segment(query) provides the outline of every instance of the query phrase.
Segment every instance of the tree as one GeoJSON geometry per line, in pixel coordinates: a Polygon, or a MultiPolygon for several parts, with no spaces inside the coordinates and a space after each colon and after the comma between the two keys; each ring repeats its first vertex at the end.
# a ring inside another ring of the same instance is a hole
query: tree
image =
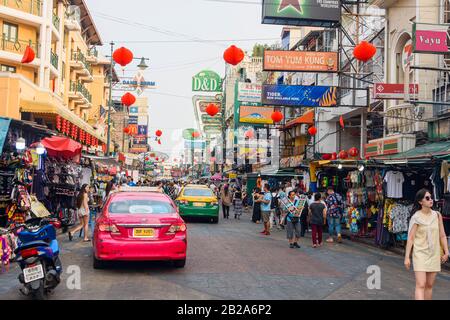
{"type": "Polygon", "coordinates": [[[270,49],[270,46],[266,44],[255,44],[253,48],[252,55],[252,57],[263,57],[264,50],[266,49],[270,49]]]}

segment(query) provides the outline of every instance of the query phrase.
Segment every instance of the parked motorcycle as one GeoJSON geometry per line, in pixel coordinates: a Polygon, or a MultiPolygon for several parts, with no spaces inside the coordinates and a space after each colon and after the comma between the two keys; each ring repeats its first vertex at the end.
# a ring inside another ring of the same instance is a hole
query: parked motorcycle
{"type": "Polygon", "coordinates": [[[22,272],[17,279],[24,285],[20,290],[25,296],[30,296],[34,299],[40,300],[45,299],[48,294],[57,287],[60,282],[60,276],[62,272],[62,266],[59,257],[59,246],[56,237],[56,232],[55,225],[58,226],[58,221],[54,219],[45,219],[38,218],[29,220],[24,224],[13,226],[13,230],[20,230],[18,233],[18,245],[15,251],[16,256],[14,261],[20,265],[22,272]]]}

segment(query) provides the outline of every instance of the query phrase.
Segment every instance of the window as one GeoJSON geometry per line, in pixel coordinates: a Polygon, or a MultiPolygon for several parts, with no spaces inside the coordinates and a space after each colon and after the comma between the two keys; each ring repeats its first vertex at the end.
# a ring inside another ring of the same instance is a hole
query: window
{"type": "Polygon", "coordinates": [[[4,22],[3,24],[3,28],[2,33],[5,38],[5,40],[12,42],[17,42],[18,40],[18,26],[16,25],[4,22]]]}
{"type": "Polygon", "coordinates": [[[191,188],[189,189],[185,189],[183,193],[184,196],[204,197],[213,197],[214,195],[210,189],[191,188]]]}
{"type": "Polygon", "coordinates": [[[9,72],[16,73],[16,67],[5,65],[1,65],[0,67],[0,71],[3,72],[9,72]]]}
{"type": "Polygon", "coordinates": [[[65,62],[62,62],[62,81],[66,80],[65,79],[65,70],[66,72],[65,62]]]}
{"type": "Polygon", "coordinates": [[[110,214],[166,214],[175,212],[175,210],[169,202],[159,201],[135,199],[126,200],[122,200],[113,201],[110,205],[108,209],[110,214]]]}

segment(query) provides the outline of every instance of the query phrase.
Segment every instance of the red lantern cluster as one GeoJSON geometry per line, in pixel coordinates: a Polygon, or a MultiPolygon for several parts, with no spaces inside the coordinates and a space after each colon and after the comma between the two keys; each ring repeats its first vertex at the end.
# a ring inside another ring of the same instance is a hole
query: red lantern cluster
{"type": "Polygon", "coordinates": [[[194,138],[196,138],[200,137],[200,133],[198,131],[194,131],[192,134],[193,139],[194,138]]]}
{"type": "Polygon", "coordinates": [[[133,59],[133,53],[129,50],[126,48],[122,47],[114,51],[113,56],[114,61],[123,67],[124,67],[130,63],[133,59]]]}
{"type": "Polygon", "coordinates": [[[347,151],[344,150],[339,153],[339,158],[343,160],[347,159],[348,158],[348,154],[347,151]]]}
{"type": "Polygon", "coordinates": [[[348,154],[352,157],[357,157],[359,154],[359,150],[355,147],[353,147],[348,150],[348,154]]]}
{"type": "Polygon", "coordinates": [[[331,154],[331,160],[337,160],[338,155],[336,154],[338,153],[334,152],[331,154]]]}
{"type": "Polygon", "coordinates": [[[62,125],[62,120],[61,116],[57,115],[59,116],[56,116],[56,129],[59,131],[61,131],[62,125]]]}
{"type": "Polygon", "coordinates": [[[308,129],[308,133],[312,136],[315,136],[317,133],[317,128],[313,126],[308,129]]]}
{"type": "Polygon", "coordinates": [[[323,160],[331,160],[332,159],[332,155],[330,154],[323,154],[322,157],[323,160]]]}
{"type": "Polygon", "coordinates": [[[223,57],[225,61],[229,64],[233,65],[237,65],[244,59],[245,55],[243,50],[239,48],[234,45],[233,45],[224,51],[223,57]]]}
{"type": "Polygon", "coordinates": [[[212,117],[216,115],[219,111],[219,107],[215,104],[209,104],[206,108],[205,110],[206,112],[207,113],[212,117]]]}
{"type": "Polygon", "coordinates": [[[155,133],[155,134],[157,137],[161,137],[163,133],[162,132],[161,130],[157,130],[155,133]]]}
{"type": "Polygon", "coordinates": [[[372,58],[376,53],[376,48],[373,44],[369,43],[366,41],[362,41],[354,48],[353,53],[354,57],[358,60],[364,62],[366,62],[372,58]]]}
{"type": "Polygon", "coordinates": [[[35,53],[33,49],[29,46],[27,46],[25,50],[24,54],[22,58],[21,63],[25,64],[33,62],[35,58],[35,53]]]}
{"type": "Polygon", "coordinates": [[[127,93],[122,96],[121,100],[122,104],[128,107],[129,107],[135,103],[136,101],[136,97],[132,94],[127,92],[127,93]]]}
{"type": "Polygon", "coordinates": [[[282,121],[284,117],[282,113],[279,111],[274,111],[271,116],[271,118],[274,122],[275,123],[281,122],[282,121]]]}

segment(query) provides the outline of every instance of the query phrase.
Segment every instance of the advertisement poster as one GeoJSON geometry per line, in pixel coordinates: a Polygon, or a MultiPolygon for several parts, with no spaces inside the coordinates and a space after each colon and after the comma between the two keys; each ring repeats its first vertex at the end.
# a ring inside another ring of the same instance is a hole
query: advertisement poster
{"type": "Polygon", "coordinates": [[[413,52],[418,53],[445,54],[449,52],[448,47],[447,36],[448,25],[442,25],[419,23],[415,23],[413,26],[413,52]]]}
{"type": "Polygon", "coordinates": [[[303,107],[336,107],[337,103],[337,87],[327,86],[301,86],[295,85],[291,86],[285,85],[263,85],[262,103],[268,105],[294,106],[303,107]]]}
{"type": "Polygon", "coordinates": [[[259,103],[261,102],[261,98],[262,86],[258,84],[254,84],[250,83],[240,82],[238,85],[238,101],[247,102],[252,102],[259,103]]]}
{"type": "Polygon", "coordinates": [[[262,23],[265,24],[287,25],[304,26],[331,27],[339,23],[341,15],[341,9],[339,0],[263,0],[262,7],[262,23]]]}
{"type": "Polygon", "coordinates": [[[280,51],[264,50],[264,56],[263,69],[266,71],[281,71],[304,72],[338,72],[338,52],[291,51],[280,51]]]}
{"type": "Polygon", "coordinates": [[[239,123],[266,124],[273,124],[273,120],[271,118],[272,112],[273,114],[274,109],[273,107],[253,106],[240,106],[239,119],[239,123]]]}

